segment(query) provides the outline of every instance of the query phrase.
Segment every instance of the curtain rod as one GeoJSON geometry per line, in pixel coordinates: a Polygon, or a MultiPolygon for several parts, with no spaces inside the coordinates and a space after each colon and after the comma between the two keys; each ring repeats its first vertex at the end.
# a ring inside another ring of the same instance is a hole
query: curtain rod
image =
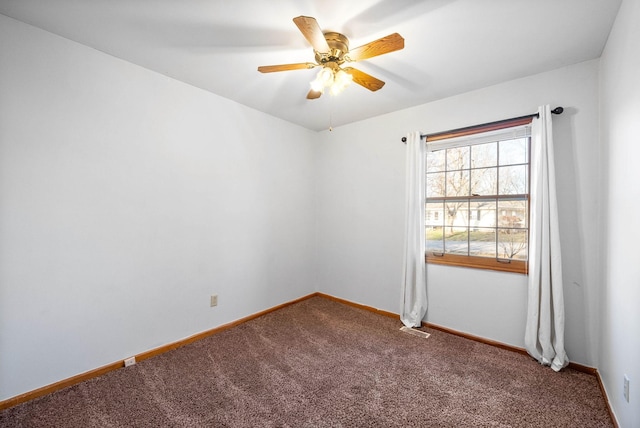
{"type": "MultiPolygon", "coordinates": [[[[506,122],[531,118],[535,117],[538,118],[540,113],[536,113],[528,115],[507,119],[476,125],[439,132],[431,134],[421,134],[421,138],[427,137],[439,134],[443,134],[454,133],[465,131],[474,128],[486,126],[497,125],[506,122]]],[[[564,109],[563,107],[556,107],[550,112],[558,115],[563,113],[564,109]]],[[[406,144],[407,139],[406,137],[402,137],[401,141],[406,144]]]]}

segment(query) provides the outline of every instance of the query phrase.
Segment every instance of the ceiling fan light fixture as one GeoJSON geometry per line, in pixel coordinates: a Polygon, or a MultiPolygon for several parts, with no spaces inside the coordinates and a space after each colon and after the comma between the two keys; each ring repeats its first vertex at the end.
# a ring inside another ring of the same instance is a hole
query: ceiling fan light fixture
{"type": "Polygon", "coordinates": [[[329,67],[323,67],[317,74],[315,79],[310,83],[311,88],[313,91],[322,93],[324,92],[324,88],[330,86],[333,82],[334,79],[333,72],[329,67]]]}
{"type": "Polygon", "coordinates": [[[339,69],[335,74],[334,82],[331,86],[330,91],[332,95],[336,95],[343,91],[352,81],[352,76],[348,73],[341,69],[339,69]]]}
{"type": "Polygon", "coordinates": [[[352,81],[353,79],[352,75],[348,73],[341,69],[336,73],[335,80],[335,82],[340,85],[344,87],[348,86],[352,81]]]}
{"type": "Polygon", "coordinates": [[[331,95],[337,95],[352,82],[352,75],[337,67],[324,66],[318,73],[315,79],[310,84],[312,91],[323,93],[325,88],[329,88],[331,95]]]}
{"type": "Polygon", "coordinates": [[[324,85],[321,80],[316,77],[317,78],[312,81],[311,80],[310,86],[311,90],[315,91],[313,92],[318,92],[322,93],[324,89],[324,85]]]}
{"type": "Polygon", "coordinates": [[[334,78],[334,71],[329,67],[323,67],[319,72],[316,78],[322,82],[323,86],[328,87],[332,85],[335,79],[334,78]]]}
{"type": "Polygon", "coordinates": [[[330,94],[334,96],[335,96],[341,93],[344,88],[344,87],[337,85],[333,85],[330,89],[330,94]]]}

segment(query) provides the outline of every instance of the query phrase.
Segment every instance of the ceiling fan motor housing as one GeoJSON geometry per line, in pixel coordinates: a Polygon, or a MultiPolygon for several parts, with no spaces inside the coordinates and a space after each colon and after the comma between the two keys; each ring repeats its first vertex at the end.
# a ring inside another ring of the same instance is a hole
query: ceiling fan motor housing
{"type": "Polygon", "coordinates": [[[340,65],[345,62],[344,55],[348,53],[349,49],[349,41],[347,37],[342,34],[335,32],[325,32],[324,36],[330,49],[330,51],[326,53],[315,51],[315,58],[319,65],[329,65],[329,63],[333,63],[339,66],[340,65]]]}

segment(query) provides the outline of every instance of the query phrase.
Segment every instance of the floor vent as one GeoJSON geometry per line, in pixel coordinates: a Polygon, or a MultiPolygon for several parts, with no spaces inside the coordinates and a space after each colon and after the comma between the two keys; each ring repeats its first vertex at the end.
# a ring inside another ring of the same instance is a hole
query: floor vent
{"type": "Polygon", "coordinates": [[[400,331],[413,335],[427,339],[430,335],[430,334],[420,330],[404,326],[400,328],[400,331]]]}

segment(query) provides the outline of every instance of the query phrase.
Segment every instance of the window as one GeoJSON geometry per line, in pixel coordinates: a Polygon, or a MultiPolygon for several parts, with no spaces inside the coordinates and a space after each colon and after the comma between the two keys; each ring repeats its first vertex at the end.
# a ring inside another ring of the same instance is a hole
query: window
{"type": "Polygon", "coordinates": [[[482,127],[467,128],[463,137],[427,137],[426,182],[426,262],[526,273],[528,252],[530,127],[508,123],[503,127],[488,131],[482,127]]]}

